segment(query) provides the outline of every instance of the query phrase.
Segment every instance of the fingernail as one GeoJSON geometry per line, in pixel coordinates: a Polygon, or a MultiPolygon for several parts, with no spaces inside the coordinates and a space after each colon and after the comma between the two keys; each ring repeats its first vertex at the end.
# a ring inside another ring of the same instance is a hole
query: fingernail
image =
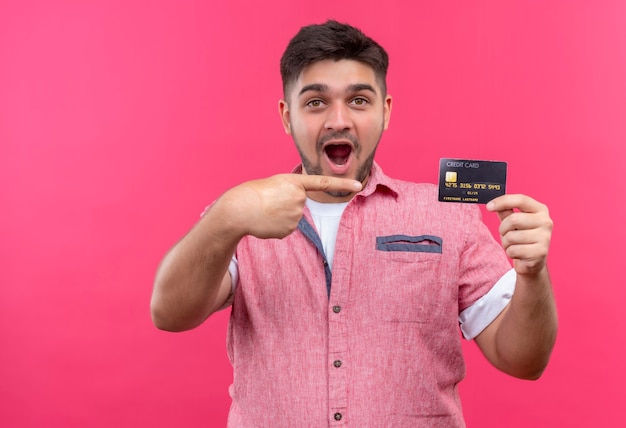
{"type": "Polygon", "coordinates": [[[362,188],[362,183],[358,181],[355,181],[354,184],[354,188],[357,190],[361,190],[362,188]]]}
{"type": "Polygon", "coordinates": [[[486,206],[486,209],[490,211],[494,209],[495,207],[494,208],[494,203],[492,202],[488,202],[486,206]]]}

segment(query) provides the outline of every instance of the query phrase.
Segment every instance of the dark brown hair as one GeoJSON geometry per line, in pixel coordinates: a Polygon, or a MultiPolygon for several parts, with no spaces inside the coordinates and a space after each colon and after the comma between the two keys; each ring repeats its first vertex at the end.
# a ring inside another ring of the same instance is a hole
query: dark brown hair
{"type": "Polygon", "coordinates": [[[296,81],[305,67],[319,61],[326,60],[340,60],[344,59],[358,61],[372,68],[385,96],[386,94],[386,77],[388,66],[388,56],[385,50],[375,41],[356,28],[333,20],[329,20],[323,24],[305,26],[291,39],[280,61],[280,67],[284,94],[287,98],[287,92],[291,84],[296,81]]]}

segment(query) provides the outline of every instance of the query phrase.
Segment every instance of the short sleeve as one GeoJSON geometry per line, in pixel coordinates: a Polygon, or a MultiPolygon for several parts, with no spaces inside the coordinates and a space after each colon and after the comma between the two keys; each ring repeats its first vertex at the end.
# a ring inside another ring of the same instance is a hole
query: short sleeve
{"type": "Polygon", "coordinates": [[[511,269],[511,265],[500,243],[496,241],[487,227],[482,221],[480,210],[476,205],[468,205],[466,213],[465,222],[465,239],[459,263],[459,289],[458,304],[460,313],[488,293],[494,285],[511,269]]]}
{"type": "Polygon", "coordinates": [[[462,311],[459,316],[459,321],[462,333],[466,339],[471,340],[477,336],[501,313],[511,300],[515,289],[516,279],[516,273],[514,269],[510,269],[505,275],[501,277],[491,289],[477,301],[462,311]]]}

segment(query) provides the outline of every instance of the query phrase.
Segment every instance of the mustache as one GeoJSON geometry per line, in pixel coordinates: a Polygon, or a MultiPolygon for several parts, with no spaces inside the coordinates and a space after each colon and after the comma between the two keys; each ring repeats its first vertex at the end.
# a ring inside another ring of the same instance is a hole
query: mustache
{"type": "Polygon", "coordinates": [[[332,140],[339,140],[343,139],[351,142],[353,146],[355,151],[356,151],[360,148],[360,144],[357,138],[353,135],[348,132],[344,131],[335,131],[328,134],[323,135],[317,142],[317,150],[321,151],[325,143],[332,140]]]}

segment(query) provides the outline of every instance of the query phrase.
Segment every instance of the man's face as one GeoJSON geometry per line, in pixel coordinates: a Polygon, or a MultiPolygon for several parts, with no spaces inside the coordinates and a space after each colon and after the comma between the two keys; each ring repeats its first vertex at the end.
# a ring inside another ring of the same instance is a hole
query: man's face
{"type": "MultiPolygon", "coordinates": [[[[390,95],[385,96],[372,68],[362,63],[351,60],[324,60],[307,66],[296,81],[289,87],[286,99],[279,102],[279,109],[285,131],[292,136],[302,159],[304,173],[311,175],[325,175],[357,179],[365,184],[372,164],[376,148],[383,132],[388,126],[392,103],[390,95]]],[[[349,200],[352,194],[318,193],[308,195],[319,202],[336,202],[349,200]]]]}

